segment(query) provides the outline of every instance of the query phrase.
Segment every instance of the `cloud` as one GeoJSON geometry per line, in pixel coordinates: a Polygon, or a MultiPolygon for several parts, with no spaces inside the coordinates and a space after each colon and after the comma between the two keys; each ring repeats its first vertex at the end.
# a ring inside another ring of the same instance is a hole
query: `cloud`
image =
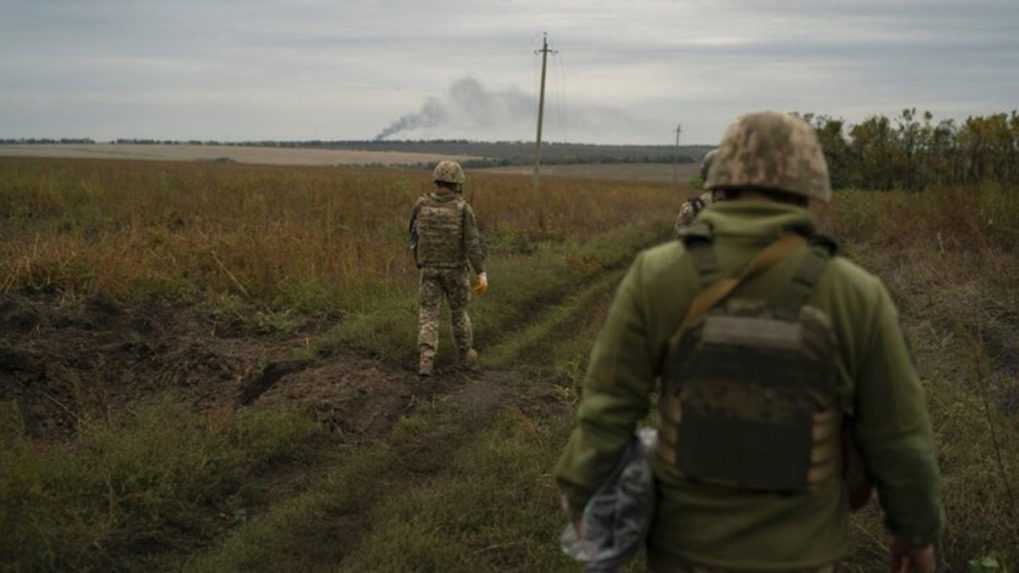
{"type": "Polygon", "coordinates": [[[711,142],[738,113],[764,108],[809,110],[860,119],[868,113],[890,113],[916,105],[954,116],[1012,109],[1019,82],[1014,70],[1019,61],[1019,13],[1013,0],[730,0],[559,1],[507,0],[497,2],[382,0],[375,2],[232,0],[181,0],[177,2],[10,0],[0,21],[0,137],[60,137],[73,127],[75,136],[225,139],[287,138],[450,137],[525,139],[534,136],[538,62],[534,52],[545,30],[561,54],[550,63],[546,137],[597,142],[667,143],[676,122],[684,122],[687,142],[711,142]]]}

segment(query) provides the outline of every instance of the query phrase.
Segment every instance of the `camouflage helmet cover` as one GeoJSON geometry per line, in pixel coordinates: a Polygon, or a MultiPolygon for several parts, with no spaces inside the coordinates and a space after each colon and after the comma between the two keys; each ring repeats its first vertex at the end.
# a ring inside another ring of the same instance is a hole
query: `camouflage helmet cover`
{"type": "Polygon", "coordinates": [[[712,163],[717,153],[717,149],[714,149],[705,154],[705,155],[702,159],[700,173],[701,180],[705,182],[707,181],[709,171],[712,163]]]}
{"type": "Polygon", "coordinates": [[[728,128],[714,158],[706,183],[708,189],[756,187],[789,193],[828,202],[831,198],[829,173],[821,145],[812,127],[804,121],[789,114],[773,112],[759,112],[742,116],[728,128]]]}
{"type": "Polygon", "coordinates": [[[466,179],[464,172],[460,164],[455,161],[445,160],[438,163],[433,172],[433,182],[443,182],[455,184],[463,184],[466,179]]]}

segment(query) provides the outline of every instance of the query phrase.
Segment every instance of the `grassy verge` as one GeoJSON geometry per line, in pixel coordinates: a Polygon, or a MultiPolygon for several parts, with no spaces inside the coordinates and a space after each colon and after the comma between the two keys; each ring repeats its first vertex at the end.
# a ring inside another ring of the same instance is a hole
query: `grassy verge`
{"type": "MultiPolygon", "coordinates": [[[[881,194],[857,192],[836,195],[835,232],[846,240],[850,256],[884,279],[898,305],[920,377],[925,384],[943,476],[947,526],[939,554],[950,571],[966,571],[970,560],[992,555],[1012,569],[1019,567],[1019,505],[1016,498],[1019,493],[1019,428],[1015,423],[1019,393],[1019,258],[1019,235],[1009,231],[1019,226],[1019,194],[993,187],[944,190],[918,194],[881,194]]],[[[857,550],[850,563],[850,571],[873,571],[885,564],[887,539],[876,507],[854,519],[854,544],[857,550]]]]}
{"type": "Polygon", "coordinates": [[[510,391],[515,400],[499,412],[492,424],[453,456],[441,473],[405,495],[378,506],[372,512],[372,531],[342,562],[339,571],[576,571],[577,565],[561,554],[557,538],[565,522],[559,508],[558,493],[551,472],[572,427],[573,384],[586,363],[590,343],[600,327],[615,280],[607,280],[551,310],[516,342],[505,344],[505,357],[521,357],[523,375],[510,391]],[[540,343],[546,351],[539,357],[522,352],[540,343]],[[560,336],[563,328],[570,328],[571,336],[560,336]]]}
{"type": "Polygon", "coordinates": [[[372,527],[364,511],[382,499],[402,499],[418,479],[436,471],[457,448],[472,437],[471,429],[489,422],[448,396],[438,396],[419,404],[414,412],[399,421],[386,441],[351,449],[324,476],[298,495],[278,502],[265,514],[237,528],[222,544],[207,552],[196,555],[183,565],[186,571],[271,570],[312,570],[340,562],[355,542],[372,527]]]}
{"type": "Polygon", "coordinates": [[[103,570],[143,568],[150,556],[165,550],[186,550],[198,538],[211,536],[242,518],[233,510],[248,505],[243,484],[273,464],[294,461],[308,451],[298,447],[320,431],[306,417],[283,411],[215,415],[196,415],[184,404],[168,396],[108,419],[91,418],[82,420],[79,439],[72,445],[35,446],[23,436],[18,409],[8,402],[3,409],[4,449],[0,473],[0,525],[0,551],[7,567],[26,571],[103,570]]]}
{"type": "MultiPolygon", "coordinates": [[[[499,341],[516,335],[519,329],[550,304],[554,304],[570,293],[581,290],[593,281],[600,281],[604,272],[626,266],[639,249],[665,238],[668,234],[668,226],[665,222],[651,225],[627,226],[612,230],[583,244],[569,243],[543,245],[530,255],[494,259],[487,270],[492,284],[488,294],[475,300],[470,307],[477,345],[485,356],[486,349],[499,341]]],[[[359,348],[380,358],[410,364],[417,355],[417,290],[414,282],[401,289],[392,291],[387,296],[378,298],[377,303],[361,312],[348,315],[342,324],[320,340],[317,348],[318,354],[328,354],[332,348],[359,348]]],[[[440,341],[440,365],[453,354],[448,351],[443,353],[441,347],[451,348],[451,339],[444,335],[440,341]]]]}
{"type": "Polygon", "coordinates": [[[275,506],[267,515],[238,529],[223,545],[188,562],[186,571],[261,570],[270,568],[317,569],[338,565],[340,571],[548,571],[577,569],[559,551],[556,538],[563,523],[550,471],[572,426],[570,410],[576,396],[571,387],[584,366],[590,342],[600,326],[619,273],[610,273],[584,290],[551,307],[522,331],[495,348],[489,360],[492,367],[515,365],[517,373],[473,382],[480,392],[498,391],[502,397],[483,409],[452,396],[436,397],[399,422],[387,442],[355,451],[326,478],[300,496],[275,506]],[[528,351],[539,345],[545,351],[539,356],[528,351]]]}

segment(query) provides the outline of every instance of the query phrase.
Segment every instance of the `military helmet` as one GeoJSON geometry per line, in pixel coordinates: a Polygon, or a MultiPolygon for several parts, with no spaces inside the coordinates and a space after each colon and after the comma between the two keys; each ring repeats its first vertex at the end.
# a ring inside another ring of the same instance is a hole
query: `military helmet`
{"type": "Polygon", "coordinates": [[[707,181],[709,170],[717,152],[717,148],[708,152],[703,158],[701,163],[700,176],[702,181],[705,182],[707,181]]]}
{"type": "Polygon", "coordinates": [[[728,128],[713,160],[706,184],[710,190],[730,188],[753,187],[783,192],[829,202],[831,198],[830,178],[822,148],[813,128],[804,121],[791,115],[777,112],[759,112],[742,116],[728,128]]]}
{"type": "Polygon", "coordinates": [[[433,182],[444,182],[454,184],[463,184],[466,178],[462,168],[458,162],[449,160],[445,160],[438,163],[433,172],[433,182]]]}

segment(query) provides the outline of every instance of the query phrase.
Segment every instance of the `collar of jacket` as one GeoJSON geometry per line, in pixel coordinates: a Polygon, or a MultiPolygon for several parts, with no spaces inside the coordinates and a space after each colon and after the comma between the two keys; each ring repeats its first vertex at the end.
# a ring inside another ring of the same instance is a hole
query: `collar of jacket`
{"type": "Polygon", "coordinates": [[[722,236],[770,240],[785,232],[796,231],[808,236],[817,232],[816,225],[810,213],[804,208],[787,204],[769,201],[741,200],[715,202],[700,213],[698,220],[710,224],[715,235],[722,236]]]}
{"type": "Polygon", "coordinates": [[[429,193],[429,197],[433,200],[439,202],[448,202],[456,199],[458,195],[454,191],[446,189],[440,189],[440,190],[429,193]]]}

